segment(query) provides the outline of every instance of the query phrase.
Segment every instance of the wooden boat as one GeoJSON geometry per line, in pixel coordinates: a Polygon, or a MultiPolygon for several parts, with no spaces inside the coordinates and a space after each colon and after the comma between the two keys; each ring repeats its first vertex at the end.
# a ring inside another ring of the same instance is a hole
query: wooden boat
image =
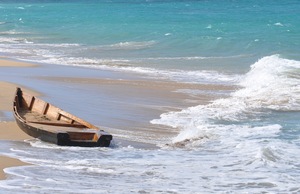
{"type": "Polygon", "coordinates": [[[63,146],[72,146],[95,147],[108,147],[112,139],[112,135],[83,120],[52,105],[46,102],[31,95],[27,94],[20,89],[22,88],[17,88],[14,100],[13,106],[14,116],[19,127],[26,133],[34,138],[38,138],[43,141],[57,144],[63,146]]]}

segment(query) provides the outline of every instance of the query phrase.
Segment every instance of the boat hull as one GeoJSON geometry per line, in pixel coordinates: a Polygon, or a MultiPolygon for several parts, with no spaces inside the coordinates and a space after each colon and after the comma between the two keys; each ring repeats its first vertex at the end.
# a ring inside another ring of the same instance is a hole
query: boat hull
{"type": "MultiPolygon", "coordinates": [[[[55,144],[62,146],[69,146],[92,147],[109,147],[111,141],[113,137],[108,133],[102,130],[96,128],[96,130],[92,124],[92,128],[89,128],[89,125],[86,124],[86,122],[74,124],[70,123],[61,123],[57,124],[49,122],[48,124],[41,124],[42,122],[31,122],[27,121],[25,117],[19,114],[20,110],[24,111],[24,100],[22,96],[22,92],[18,87],[16,94],[14,104],[14,115],[16,122],[20,129],[30,136],[37,138],[43,141],[55,144]],[[83,129],[77,128],[79,126],[83,126],[83,129]]],[[[46,118],[46,114],[42,116],[46,118]]],[[[70,115],[69,113],[64,114],[66,115],[70,115]]],[[[48,102],[46,106],[49,106],[48,102]]],[[[74,118],[76,116],[71,115],[74,118]]],[[[76,119],[80,121],[82,119],[76,119]]]]}

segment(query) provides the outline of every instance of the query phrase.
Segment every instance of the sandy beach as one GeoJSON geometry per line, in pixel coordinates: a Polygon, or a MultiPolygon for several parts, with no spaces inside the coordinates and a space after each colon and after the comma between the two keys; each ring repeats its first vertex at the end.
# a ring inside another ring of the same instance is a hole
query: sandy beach
{"type": "MultiPolygon", "coordinates": [[[[0,122],[0,140],[6,140],[21,141],[27,139],[31,138],[30,137],[21,131],[14,121],[4,121],[0,122]]],[[[2,111],[11,111],[12,107],[12,101],[16,87],[17,85],[12,83],[2,82],[0,79],[0,86],[1,90],[0,97],[0,115],[2,111]]],[[[6,178],[6,176],[2,169],[15,166],[28,165],[28,164],[21,161],[17,159],[11,158],[4,156],[0,156],[0,180],[6,178]]],[[[3,67],[33,67],[37,65],[32,64],[14,61],[8,60],[1,58],[0,61],[0,68],[3,67]]],[[[38,93],[30,90],[26,89],[27,90],[34,93],[34,94],[38,95],[38,93]]]]}

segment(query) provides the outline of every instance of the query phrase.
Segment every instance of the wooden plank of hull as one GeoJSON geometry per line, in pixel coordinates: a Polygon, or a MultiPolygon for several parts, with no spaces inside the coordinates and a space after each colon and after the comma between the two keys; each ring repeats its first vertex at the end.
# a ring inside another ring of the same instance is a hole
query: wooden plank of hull
{"type": "Polygon", "coordinates": [[[112,139],[112,135],[109,134],[99,129],[93,125],[54,106],[30,95],[24,94],[20,88],[17,88],[17,90],[14,102],[14,115],[17,123],[20,128],[26,133],[34,138],[38,138],[44,141],[64,146],[72,146],[95,147],[108,147],[112,139]],[[27,111],[29,114],[37,113],[40,117],[38,121],[31,121],[27,120],[27,111]],[[21,115],[19,114],[21,110],[24,111],[21,115]]]}
{"type": "Polygon", "coordinates": [[[63,135],[57,135],[60,133],[56,133],[44,130],[37,128],[36,128],[21,121],[17,119],[16,119],[18,126],[26,133],[31,136],[35,138],[38,138],[42,140],[47,142],[52,143],[59,145],[60,145],[59,139],[61,139],[63,135]]]}

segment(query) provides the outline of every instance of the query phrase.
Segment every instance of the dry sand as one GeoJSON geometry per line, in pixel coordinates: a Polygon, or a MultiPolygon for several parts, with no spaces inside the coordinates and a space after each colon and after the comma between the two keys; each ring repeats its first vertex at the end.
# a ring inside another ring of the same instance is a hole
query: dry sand
{"type": "MultiPolygon", "coordinates": [[[[19,141],[32,138],[20,130],[16,123],[13,121],[2,121],[4,122],[0,122],[0,140],[10,140],[19,141]]],[[[17,85],[15,84],[0,81],[0,114],[2,110],[3,111],[12,111],[12,102],[13,98],[17,85]]],[[[28,164],[21,161],[17,159],[11,158],[4,156],[0,156],[0,180],[6,178],[6,176],[2,169],[15,166],[28,165],[28,164]]],[[[7,60],[2,58],[0,58],[0,68],[3,67],[33,67],[37,65],[32,64],[14,61],[7,60]]],[[[38,93],[33,91],[29,92],[36,94],[34,95],[38,95],[38,93]]],[[[28,91],[30,90],[26,89],[24,89],[28,91]]]]}

